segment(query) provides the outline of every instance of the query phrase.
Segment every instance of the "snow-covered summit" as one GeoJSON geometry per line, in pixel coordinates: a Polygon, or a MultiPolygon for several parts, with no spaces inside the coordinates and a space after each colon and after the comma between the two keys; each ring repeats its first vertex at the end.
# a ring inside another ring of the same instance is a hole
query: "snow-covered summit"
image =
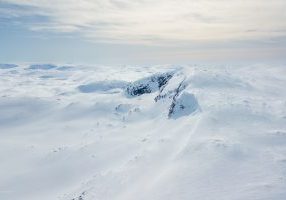
{"type": "Polygon", "coordinates": [[[286,196],[286,89],[286,66],[201,67],[195,66],[173,67],[175,66],[123,67],[42,64],[32,65],[0,65],[0,147],[0,199],[11,200],[134,200],[193,199],[226,200],[284,200],[286,196]]]}

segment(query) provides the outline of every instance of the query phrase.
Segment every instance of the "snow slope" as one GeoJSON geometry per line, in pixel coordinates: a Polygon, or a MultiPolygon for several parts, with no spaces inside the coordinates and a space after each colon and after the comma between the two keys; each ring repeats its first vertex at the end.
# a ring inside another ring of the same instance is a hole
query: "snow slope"
{"type": "Polygon", "coordinates": [[[2,64],[0,68],[0,161],[0,199],[7,200],[188,200],[286,200],[286,67],[280,66],[205,67],[201,66],[153,66],[147,67],[125,66],[110,67],[106,66],[58,66],[49,64],[25,65],[6,65],[2,64]]]}

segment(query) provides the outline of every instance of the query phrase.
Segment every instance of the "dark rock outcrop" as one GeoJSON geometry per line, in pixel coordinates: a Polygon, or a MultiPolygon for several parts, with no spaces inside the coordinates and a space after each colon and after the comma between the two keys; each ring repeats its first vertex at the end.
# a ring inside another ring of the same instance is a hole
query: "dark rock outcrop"
{"type": "Polygon", "coordinates": [[[129,84],[126,88],[125,92],[126,94],[126,96],[131,97],[139,96],[148,93],[150,93],[161,90],[168,82],[173,76],[174,74],[174,72],[165,72],[167,73],[158,74],[145,78],[141,79],[129,84]]]}

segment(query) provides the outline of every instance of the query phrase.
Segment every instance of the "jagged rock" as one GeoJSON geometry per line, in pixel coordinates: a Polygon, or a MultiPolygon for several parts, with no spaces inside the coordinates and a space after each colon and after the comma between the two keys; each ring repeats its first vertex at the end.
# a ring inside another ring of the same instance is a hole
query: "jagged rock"
{"type": "Polygon", "coordinates": [[[169,118],[177,119],[178,118],[184,116],[189,115],[200,109],[198,102],[196,98],[193,94],[186,92],[184,92],[178,96],[173,97],[173,101],[169,109],[169,115],[168,113],[169,118]]]}
{"type": "Polygon", "coordinates": [[[126,88],[125,92],[126,94],[126,96],[130,97],[139,96],[147,93],[151,93],[157,91],[158,91],[164,87],[173,76],[175,72],[165,72],[167,73],[158,74],[145,78],[141,79],[129,84],[126,88]]]}
{"type": "Polygon", "coordinates": [[[173,76],[171,80],[166,84],[164,86],[160,91],[158,95],[154,98],[155,102],[161,101],[169,105],[169,110],[168,117],[171,118],[176,119],[183,116],[189,115],[196,111],[200,109],[197,101],[194,95],[187,92],[185,90],[189,84],[189,80],[190,81],[182,71],[177,71],[173,76]]]}
{"type": "Polygon", "coordinates": [[[187,86],[188,85],[188,81],[186,81],[186,77],[185,76],[182,72],[179,72],[175,74],[174,75],[170,81],[166,84],[164,88],[161,89],[159,94],[154,99],[156,102],[162,99],[172,99],[175,95],[179,95],[180,92],[184,90],[187,86]]]}

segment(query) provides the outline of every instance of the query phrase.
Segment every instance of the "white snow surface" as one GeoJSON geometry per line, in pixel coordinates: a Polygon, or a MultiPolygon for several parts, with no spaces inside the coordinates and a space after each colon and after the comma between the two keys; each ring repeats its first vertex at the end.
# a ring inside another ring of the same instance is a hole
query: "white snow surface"
{"type": "Polygon", "coordinates": [[[0,70],[0,186],[0,200],[7,200],[193,200],[286,200],[286,66],[267,66],[259,65],[235,67],[227,66],[210,67],[202,66],[152,66],[148,67],[124,66],[82,66],[32,65],[1,65],[0,70]],[[177,71],[164,87],[151,93],[129,98],[125,94],[125,86],[139,80],[146,80],[155,74],[177,71]],[[183,91],[178,95],[176,101],[188,108],[180,113],[180,109],[176,108],[176,117],[168,117],[169,108],[173,100],[175,90],[182,81],[184,85],[183,91]],[[165,99],[154,100],[159,94],[165,95],[165,99]]]}

